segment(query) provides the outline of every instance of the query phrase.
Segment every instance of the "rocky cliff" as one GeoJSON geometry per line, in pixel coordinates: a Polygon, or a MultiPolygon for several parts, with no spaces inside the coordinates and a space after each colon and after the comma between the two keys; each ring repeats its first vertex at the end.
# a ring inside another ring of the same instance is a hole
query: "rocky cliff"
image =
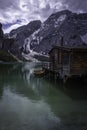
{"type": "Polygon", "coordinates": [[[0,50],[2,47],[4,34],[2,28],[2,24],[0,22],[0,50]]]}
{"type": "Polygon", "coordinates": [[[17,57],[12,54],[11,51],[15,50],[14,49],[13,47],[14,43],[14,39],[12,39],[6,38],[3,32],[2,28],[2,24],[0,22],[0,61],[5,61],[6,62],[13,61],[11,62],[16,61],[20,61],[17,57]]]}
{"type": "Polygon", "coordinates": [[[25,49],[25,45],[26,47],[25,42],[26,38],[30,36],[32,34],[38,29],[39,29],[41,25],[41,21],[37,20],[35,21],[33,21],[28,24],[23,26],[11,31],[9,35],[9,38],[13,38],[16,46],[18,46],[16,49],[14,45],[14,47],[16,50],[14,51],[16,51],[20,50],[26,52],[24,53],[28,53],[30,51],[27,49],[25,49]]]}
{"type": "Polygon", "coordinates": [[[44,55],[48,54],[49,50],[51,49],[53,45],[60,45],[61,43],[61,39],[63,36],[63,45],[66,46],[76,46],[87,45],[87,13],[77,14],[67,10],[63,10],[65,11],[58,12],[51,15],[45,22],[41,23],[41,22],[37,20],[38,21],[33,21],[31,22],[27,25],[20,27],[17,29],[11,31],[9,35],[10,38],[14,38],[14,43],[15,43],[13,48],[15,48],[16,52],[18,50],[27,54],[31,52],[32,54],[32,51],[37,52],[44,55]],[[16,46],[18,46],[19,47],[14,47],[16,46]]]}
{"type": "Polygon", "coordinates": [[[60,40],[61,42],[61,37],[63,37],[63,45],[66,46],[74,46],[87,45],[87,14],[79,14],[73,13],[67,10],[59,12],[58,12],[54,14],[51,15],[41,26],[37,31],[32,34],[29,38],[31,49],[33,49],[35,51],[40,52],[44,54],[45,53],[47,54],[54,44],[55,45],[59,45],[61,44],[60,40]]]}

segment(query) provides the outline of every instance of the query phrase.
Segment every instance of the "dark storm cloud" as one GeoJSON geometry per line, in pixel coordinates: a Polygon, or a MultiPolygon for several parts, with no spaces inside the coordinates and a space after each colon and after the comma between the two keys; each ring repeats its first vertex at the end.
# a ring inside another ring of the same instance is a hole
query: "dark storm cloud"
{"type": "Polygon", "coordinates": [[[87,0],[0,0],[0,22],[4,23],[3,24],[7,26],[6,24],[12,25],[6,30],[5,31],[7,32],[14,28],[15,28],[24,24],[26,24],[32,20],[41,19],[39,20],[43,21],[48,18],[48,16],[55,12],[66,9],[68,9],[74,12],[87,12],[87,0]],[[22,22],[17,22],[19,20],[22,22]]]}

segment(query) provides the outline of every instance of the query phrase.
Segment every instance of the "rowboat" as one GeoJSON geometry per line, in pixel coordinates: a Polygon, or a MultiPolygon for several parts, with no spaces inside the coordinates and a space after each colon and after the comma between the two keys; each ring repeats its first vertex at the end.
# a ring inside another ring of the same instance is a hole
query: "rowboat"
{"type": "Polygon", "coordinates": [[[40,77],[44,76],[45,72],[44,70],[34,70],[34,75],[40,77]]]}

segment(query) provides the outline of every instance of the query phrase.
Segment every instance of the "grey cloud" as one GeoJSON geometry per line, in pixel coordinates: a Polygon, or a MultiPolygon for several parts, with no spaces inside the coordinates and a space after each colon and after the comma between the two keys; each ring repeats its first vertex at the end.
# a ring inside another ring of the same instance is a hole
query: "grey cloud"
{"type": "Polygon", "coordinates": [[[19,4],[19,0],[0,0],[0,9],[4,9],[2,10],[9,8],[10,7],[17,8],[18,6],[17,5],[19,4]]]}
{"type": "Polygon", "coordinates": [[[69,9],[75,12],[84,11],[82,12],[87,12],[87,0],[64,0],[64,4],[67,5],[68,5],[68,9],[69,9]]]}
{"type": "Polygon", "coordinates": [[[32,20],[39,19],[43,21],[49,17],[49,15],[50,15],[55,12],[66,9],[68,9],[74,12],[87,12],[87,0],[0,0],[0,22],[3,22],[4,24],[9,23],[15,23],[19,18],[19,20],[23,19],[25,20],[21,21],[21,25],[26,24],[32,20]]]}
{"type": "Polygon", "coordinates": [[[53,11],[50,6],[48,3],[44,9],[43,7],[40,13],[43,18],[44,19],[48,17],[53,11]]]}
{"type": "Polygon", "coordinates": [[[72,11],[75,12],[79,13],[80,12],[87,12],[87,0],[48,0],[48,5],[45,9],[41,10],[41,17],[42,15],[45,19],[46,18],[52,13],[62,10],[67,9],[72,11]]]}

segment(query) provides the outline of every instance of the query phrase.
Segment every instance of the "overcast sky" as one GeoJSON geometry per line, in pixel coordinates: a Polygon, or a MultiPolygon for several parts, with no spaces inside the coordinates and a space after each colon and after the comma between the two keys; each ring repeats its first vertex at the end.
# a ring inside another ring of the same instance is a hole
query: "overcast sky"
{"type": "Polygon", "coordinates": [[[8,32],[13,29],[25,24],[29,23],[30,21],[40,19],[38,20],[44,21],[47,17],[48,19],[49,15],[53,13],[61,10],[68,9],[74,12],[87,12],[87,0],[0,0],[0,22],[3,23],[4,32],[8,32]]]}

